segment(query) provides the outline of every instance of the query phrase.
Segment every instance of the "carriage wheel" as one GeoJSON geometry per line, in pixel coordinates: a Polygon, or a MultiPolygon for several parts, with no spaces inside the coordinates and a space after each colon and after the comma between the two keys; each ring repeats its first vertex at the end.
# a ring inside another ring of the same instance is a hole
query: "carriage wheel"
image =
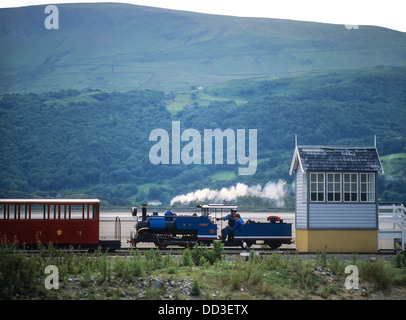
{"type": "Polygon", "coordinates": [[[277,242],[268,241],[264,243],[269,246],[270,246],[271,250],[275,250],[279,248],[281,245],[281,243],[277,242]]]}

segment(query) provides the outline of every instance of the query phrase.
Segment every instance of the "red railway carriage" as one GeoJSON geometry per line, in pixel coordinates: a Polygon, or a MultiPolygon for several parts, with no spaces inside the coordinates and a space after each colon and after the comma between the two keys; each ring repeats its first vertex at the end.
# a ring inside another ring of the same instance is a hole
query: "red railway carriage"
{"type": "Polygon", "coordinates": [[[97,199],[0,199],[0,242],[16,243],[31,245],[39,243],[47,244],[51,242],[56,245],[74,245],[95,246],[99,245],[99,223],[100,201],[97,199]]]}

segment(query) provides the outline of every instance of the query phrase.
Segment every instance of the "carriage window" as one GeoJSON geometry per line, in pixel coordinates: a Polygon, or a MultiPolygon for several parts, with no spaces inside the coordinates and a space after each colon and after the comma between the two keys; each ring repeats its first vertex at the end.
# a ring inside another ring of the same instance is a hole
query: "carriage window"
{"type": "Polygon", "coordinates": [[[58,218],[57,213],[57,205],[47,205],[47,218],[50,219],[56,219],[58,218]]]}
{"type": "Polygon", "coordinates": [[[7,213],[8,207],[10,205],[6,204],[2,204],[1,206],[0,204],[0,219],[8,219],[7,213]]]}
{"type": "Polygon", "coordinates": [[[363,202],[374,202],[375,200],[375,174],[371,173],[367,173],[369,174],[361,174],[360,177],[360,189],[361,187],[360,194],[360,201],[363,202]]]}
{"type": "Polygon", "coordinates": [[[358,200],[358,174],[356,173],[345,173],[344,176],[344,201],[347,202],[357,202],[358,200]]]}
{"type": "Polygon", "coordinates": [[[40,205],[34,204],[36,205],[31,205],[31,219],[46,219],[47,217],[47,206],[45,205],[40,205]]]}
{"type": "Polygon", "coordinates": [[[8,219],[15,219],[17,218],[16,215],[17,206],[12,204],[11,204],[9,205],[8,206],[8,210],[7,215],[8,213],[8,219]]]}
{"type": "Polygon", "coordinates": [[[85,219],[87,218],[87,214],[85,211],[85,205],[71,205],[71,219],[85,219]]]}
{"type": "Polygon", "coordinates": [[[29,219],[29,205],[21,205],[20,208],[20,219],[29,219]]]}
{"type": "Polygon", "coordinates": [[[98,216],[97,205],[89,205],[90,209],[89,210],[90,214],[91,212],[90,219],[98,219],[98,216]]]}
{"type": "Polygon", "coordinates": [[[311,173],[310,176],[310,185],[311,193],[310,191],[311,201],[314,202],[323,202],[324,200],[324,174],[322,173],[311,173]]]}

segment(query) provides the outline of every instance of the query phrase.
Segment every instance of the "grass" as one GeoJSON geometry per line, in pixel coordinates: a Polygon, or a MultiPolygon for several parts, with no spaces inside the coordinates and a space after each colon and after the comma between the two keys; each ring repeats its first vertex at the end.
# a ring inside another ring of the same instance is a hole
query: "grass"
{"type": "MultiPolygon", "coordinates": [[[[207,106],[211,103],[217,101],[230,101],[231,99],[229,98],[214,96],[207,93],[202,89],[192,89],[188,91],[179,91],[171,93],[172,99],[168,100],[166,107],[169,112],[173,115],[185,108],[192,108],[197,105],[202,106],[207,106]]],[[[242,104],[248,102],[246,101],[235,97],[231,100],[238,104],[242,104]]]]}
{"type": "Polygon", "coordinates": [[[406,153],[399,153],[395,154],[391,154],[381,157],[381,161],[384,169],[384,172],[389,175],[397,176],[401,176],[405,174],[406,173],[405,169],[406,163],[406,153]]]}
{"type": "Polygon", "coordinates": [[[142,254],[137,250],[132,250],[128,256],[111,256],[98,250],[94,252],[78,253],[72,250],[63,251],[57,250],[51,245],[47,248],[40,246],[39,253],[28,256],[15,245],[0,245],[0,299],[170,299],[378,299],[406,298],[406,254],[399,254],[389,262],[382,259],[372,260],[363,260],[354,255],[351,260],[340,259],[335,256],[328,256],[326,252],[321,252],[313,257],[276,253],[260,256],[251,251],[248,259],[225,257],[222,243],[216,241],[212,248],[200,246],[185,250],[179,257],[153,249],[142,254]],[[355,265],[359,270],[359,290],[347,290],[344,285],[346,276],[345,267],[350,264],[355,265]],[[47,265],[54,265],[58,267],[59,288],[50,290],[45,288],[45,281],[48,276],[44,271],[47,265]]]}
{"type": "Polygon", "coordinates": [[[233,179],[237,176],[236,175],[234,171],[222,170],[215,173],[216,174],[211,175],[211,179],[214,181],[228,181],[233,179]]]}

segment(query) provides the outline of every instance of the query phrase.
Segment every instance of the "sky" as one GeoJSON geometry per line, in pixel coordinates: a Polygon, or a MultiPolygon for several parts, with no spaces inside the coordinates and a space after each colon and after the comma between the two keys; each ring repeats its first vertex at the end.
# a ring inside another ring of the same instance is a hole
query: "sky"
{"type": "Polygon", "coordinates": [[[404,17],[406,6],[406,0],[121,0],[123,1],[106,0],[0,0],[0,7],[15,7],[31,5],[35,5],[83,2],[114,2],[129,3],[154,7],[205,13],[227,15],[245,17],[258,17],[288,19],[349,25],[371,25],[384,27],[404,32],[406,32],[406,20],[404,17]]]}

